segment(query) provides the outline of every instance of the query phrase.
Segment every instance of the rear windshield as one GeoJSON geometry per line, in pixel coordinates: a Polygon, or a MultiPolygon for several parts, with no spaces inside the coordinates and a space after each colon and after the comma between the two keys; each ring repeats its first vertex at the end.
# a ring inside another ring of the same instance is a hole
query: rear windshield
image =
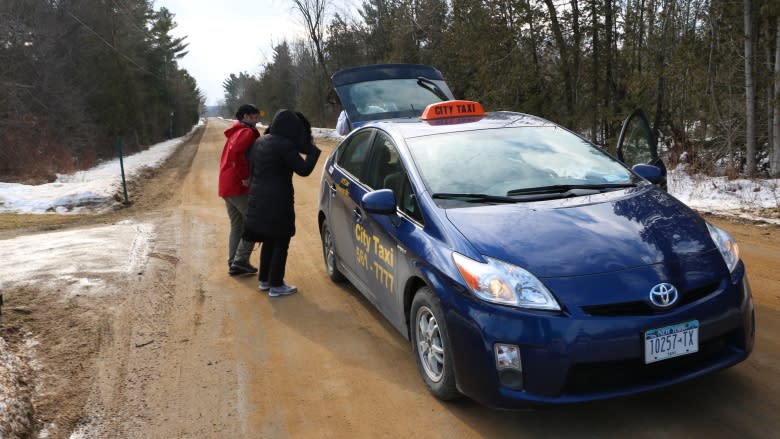
{"type": "Polygon", "coordinates": [[[433,84],[445,95],[451,98],[452,94],[444,81],[438,80],[427,80],[421,83],[416,79],[389,79],[385,80],[369,81],[345,85],[338,88],[339,95],[343,97],[342,102],[350,118],[354,122],[402,117],[419,117],[427,105],[444,100],[433,88],[433,84]]]}
{"type": "Polygon", "coordinates": [[[554,126],[538,127],[519,127],[479,130],[435,135],[406,139],[416,166],[430,193],[474,193],[499,196],[506,196],[525,189],[559,185],[609,185],[630,184],[639,181],[622,164],[583,139],[562,128],[554,126]]]}

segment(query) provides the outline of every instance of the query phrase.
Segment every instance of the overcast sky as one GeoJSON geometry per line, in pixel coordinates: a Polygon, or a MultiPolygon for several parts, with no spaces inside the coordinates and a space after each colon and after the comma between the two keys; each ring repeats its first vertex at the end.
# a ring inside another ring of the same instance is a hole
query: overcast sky
{"type": "Polygon", "coordinates": [[[172,33],[176,37],[187,36],[189,53],[178,63],[196,79],[198,86],[205,96],[207,105],[213,105],[225,98],[221,83],[232,73],[248,72],[255,75],[261,66],[272,59],[272,46],[284,40],[292,41],[306,36],[297,14],[292,10],[292,0],[263,0],[223,2],[216,2],[209,0],[155,0],[154,5],[155,10],[165,7],[174,14],[174,20],[178,25],[172,33]]]}

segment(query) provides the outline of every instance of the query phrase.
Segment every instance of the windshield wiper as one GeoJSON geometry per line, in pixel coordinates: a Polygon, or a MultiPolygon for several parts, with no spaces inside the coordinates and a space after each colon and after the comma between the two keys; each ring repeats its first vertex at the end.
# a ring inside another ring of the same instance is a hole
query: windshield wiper
{"type": "Polygon", "coordinates": [[[566,194],[570,196],[588,195],[602,192],[606,189],[612,190],[631,187],[636,187],[635,183],[610,183],[606,184],[593,184],[571,185],[556,185],[536,187],[516,189],[511,190],[507,192],[507,196],[520,195],[543,194],[566,194]]]}
{"type": "Polygon", "coordinates": [[[600,193],[608,190],[614,190],[622,188],[636,187],[635,183],[618,183],[614,184],[567,185],[557,185],[538,187],[518,189],[508,191],[506,196],[484,194],[480,193],[435,193],[430,196],[435,199],[443,199],[458,200],[471,203],[489,202],[496,203],[519,203],[572,197],[592,195],[600,193]]]}
{"type": "Polygon", "coordinates": [[[443,101],[447,101],[451,99],[436,85],[436,83],[432,80],[421,76],[417,78],[417,84],[422,87],[432,92],[443,101]]]}
{"type": "Polygon", "coordinates": [[[435,193],[430,196],[435,199],[439,199],[460,200],[460,201],[476,203],[483,202],[510,203],[515,203],[523,200],[520,200],[506,196],[500,196],[477,193],[435,193]]]}

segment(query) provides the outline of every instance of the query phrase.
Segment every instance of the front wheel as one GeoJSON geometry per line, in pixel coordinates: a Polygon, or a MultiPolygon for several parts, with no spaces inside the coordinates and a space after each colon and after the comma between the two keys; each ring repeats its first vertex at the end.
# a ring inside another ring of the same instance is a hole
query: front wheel
{"type": "Polygon", "coordinates": [[[321,231],[321,238],[326,271],[330,279],[335,282],[341,282],[345,280],[343,274],[339,271],[337,266],[335,248],[333,236],[329,228],[327,220],[322,222],[321,231]]]}
{"type": "Polygon", "coordinates": [[[451,345],[441,307],[437,299],[429,288],[423,287],[417,291],[412,303],[411,309],[410,330],[412,345],[419,372],[431,393],[441,400],[451,400],[461,396],[457,389],[452,362],[451,345]]]}

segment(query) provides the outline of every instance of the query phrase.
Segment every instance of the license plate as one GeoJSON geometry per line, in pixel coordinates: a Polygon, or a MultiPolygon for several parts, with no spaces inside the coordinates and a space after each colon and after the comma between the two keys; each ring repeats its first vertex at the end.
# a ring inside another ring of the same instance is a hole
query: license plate
{"type": "Polygon", "coordinates": [[[649,330],[645,332],[645,363],[647,364],[692,353],[698,352],[698,340],[699,322],[695,320],[687,322],[649,330]]]}

